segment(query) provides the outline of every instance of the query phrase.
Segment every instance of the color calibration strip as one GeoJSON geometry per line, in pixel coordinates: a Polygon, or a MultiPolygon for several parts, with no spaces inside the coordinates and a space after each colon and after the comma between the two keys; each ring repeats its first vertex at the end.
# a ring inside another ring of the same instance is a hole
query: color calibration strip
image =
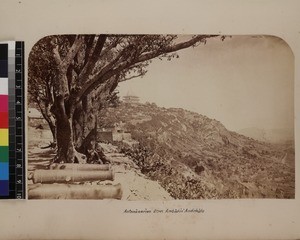
{"type": "Polygon", "coordinates": [[[9,196],[9,150],[8,121],[8,64],[8,44],[0,44],[0,196],[9,196]]]}
{"type": "Polygon", "coordinates": [[[25,144],[24,127],[24,42],[6,42],[4,43],[0,43],[0,199],[25,199],[25,155],[24,148],[25,144]]]}

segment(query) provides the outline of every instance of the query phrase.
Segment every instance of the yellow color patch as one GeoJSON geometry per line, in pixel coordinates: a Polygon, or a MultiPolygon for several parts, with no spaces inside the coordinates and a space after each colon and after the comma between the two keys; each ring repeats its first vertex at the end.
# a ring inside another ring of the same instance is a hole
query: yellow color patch
{"type": "Polygon", "coordinates": [[[8,146],[9,138],[9,134],[8,129],[0,129],[0,146],[8,146]]]}

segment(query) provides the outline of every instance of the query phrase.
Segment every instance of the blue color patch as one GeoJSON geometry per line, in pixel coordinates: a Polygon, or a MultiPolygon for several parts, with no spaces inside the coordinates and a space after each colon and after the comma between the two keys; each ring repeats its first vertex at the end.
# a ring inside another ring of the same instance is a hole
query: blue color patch
{"type": "Polygon", "coordinates": [[[0,162],[0,180],[9,180],[9,166],[8,162],[0,162]]]}

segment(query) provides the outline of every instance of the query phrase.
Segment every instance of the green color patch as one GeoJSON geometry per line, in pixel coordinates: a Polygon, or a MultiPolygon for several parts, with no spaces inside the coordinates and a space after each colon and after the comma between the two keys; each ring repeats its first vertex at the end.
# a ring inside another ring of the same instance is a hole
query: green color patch
{"type": "Polygon", "coordinates": [[[9,151],[8,146],[0,146],[0,162],[8,162],[9,160],[9,151]]]}

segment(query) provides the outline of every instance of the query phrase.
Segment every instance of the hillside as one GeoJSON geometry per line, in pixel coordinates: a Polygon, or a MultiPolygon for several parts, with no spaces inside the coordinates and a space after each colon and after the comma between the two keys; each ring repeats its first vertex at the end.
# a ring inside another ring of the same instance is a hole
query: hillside
{"type": "Polygon", "coordinates": [[[118,108],[109,108],[105,112],[101,112],[102,126],[110,125],[122,122],[126,131],[131,132],[133,139],[139,142],[139,147],[131,148],[125,145],[119,144],[120,149],[134,161],[141,169],[142,173],[159,182],[170,194],[173,198],[182,199],[219,198],[294,198],[295,176],[294,147],[290,144],[281,145],[261,142],[228,130],[218,121],[193,112],[174,108],[168,109],[158,107],[154,104],[137,104],[133,105],[121,103],[118,108]]]}
{"type": "Polygon", "coordinates": [[[291,141],[295,138],[294,137],[293,129],[269,129],[251,128],[245,128],[238,131],[240,134],[253,138],[257,140],[269,142],[274,143],[282,143],[286,142],[291,141]]]}

